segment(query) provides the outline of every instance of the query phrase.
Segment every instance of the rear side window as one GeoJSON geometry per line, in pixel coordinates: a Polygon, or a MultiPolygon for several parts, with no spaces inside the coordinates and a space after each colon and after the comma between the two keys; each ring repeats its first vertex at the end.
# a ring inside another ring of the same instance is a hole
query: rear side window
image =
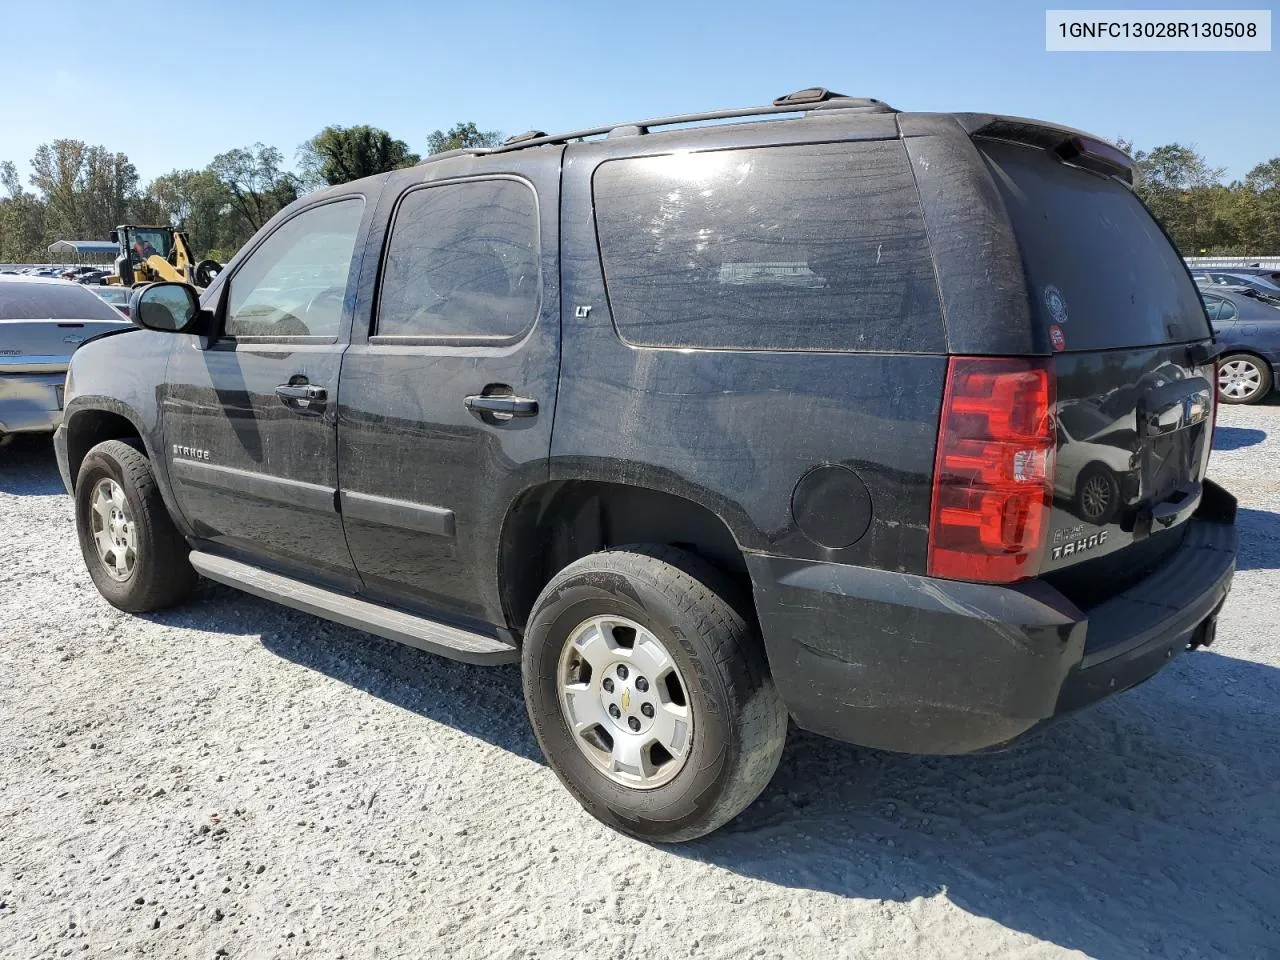
{"type": "Polygon", "coordinates": [[[1045,330],[1056,323],[1067,351],[1143,346],[1205,338],[1210,335],[1202,300],[1176,251],[1136,195],[1116,180],[1066,165],[1041,149],[995,141],[978,141],[1005,203],[1019,244],[1035,316],[1045,330]]]}
{"type": "Polygon", "coordinates": [[[635,345],[755,350],[934,352],[945,348],[933,268],[913,178],[902,142],[877,141],[748,149],[605,161],[593,176],[597,228],[611,311],[621,337],[635,345]]]}
{"type": "Polygon", "coordinates": [[[102,320],[121,322],[121,314],[85,287],[71,282],[0,281],[0,320],[56,319],[61,320],[102,320]]]}
{"type": "Polygon", "coordinates": [[[417,188],[404,197],[395,216],[383,270],[375,335],[478,340],[508,340],[520,336],[531,326],[538,312],[539,288],[537,206],[533,189],[523,182],[509,179],[491,179],[417,188]]]}

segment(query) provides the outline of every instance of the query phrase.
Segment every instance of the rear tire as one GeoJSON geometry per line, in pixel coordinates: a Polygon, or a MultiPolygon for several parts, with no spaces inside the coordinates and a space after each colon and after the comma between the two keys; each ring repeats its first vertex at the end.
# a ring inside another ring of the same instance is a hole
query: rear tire
{"type": "Polygon", "coordinates": [[[181,602],[192,593],[198,578],[189,561],[189,546],[174,525],[159,492],[147,456],[123,440],[108,440],[93,447],[82,461],[75,488],[76,527],[84,561],[97,589],[110,604],[124,611],[138,613],[154,611],[181,602]]]}
{"type": "Polygon", "coordinates": [[[708,834],[737,815],[761,793],[776,770],[785,742],[788,713],[771,680],[757,628],[730,600],[735,591],[716,569],[688,553],[666,546],[635,545],[588,555],[560,571],[542,591],[531,614],[522,652],[524,694],[534,733],[553,771],[590,814],[616,830],[652,842],[679,842],[708,834]],[[684,731],[664,740],[659,730],[664,717],[672,729],[666,709],[684,721],[684,731]]]}
{"type": "Polygon", "coordinates": [[[1219,400],[1227,404],[1253,404],[1261,401],[1270,393],[1272,386],[1272,373],[1267,363],[1250,354],[1236,353],[1222,357],[1218,365],[1218,381],[1217,388],[1219,400]]]}

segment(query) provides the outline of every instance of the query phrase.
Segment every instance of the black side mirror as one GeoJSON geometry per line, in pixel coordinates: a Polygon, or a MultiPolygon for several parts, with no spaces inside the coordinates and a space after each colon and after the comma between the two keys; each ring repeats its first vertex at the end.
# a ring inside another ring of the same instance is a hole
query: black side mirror
{"type": "Polygon", "coordinates": [[[112,243],[119,244],[119,234],[118,230],[112,229],[109,234],[109,238],[112,243]]]}
{"type": "Polygon", "coordinates": [[[166,281],[149,284],[135,289],[130,298],[130,317],[135,325],[152,331],[207,335],[211,318],[210,313],[201,309],[199,297],[194,288],[184,283],[166,281]]]}

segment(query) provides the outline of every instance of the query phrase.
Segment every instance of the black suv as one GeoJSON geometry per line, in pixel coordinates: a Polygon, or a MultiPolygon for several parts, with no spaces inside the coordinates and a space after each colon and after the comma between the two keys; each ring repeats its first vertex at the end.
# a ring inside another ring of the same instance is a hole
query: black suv
{"type": "Polygon", "coordinates": [[[1061,126],[991,115],[910,113],[814,88],[760,108],[681,116],[557,135],[529,133],[495,149],[452,151],[411,168],[307,195],[270,221],[203,293],[165,282],[134,291],[132,331],[92,342],[74,355],[56,447],[86,563],[102,595],[125,611],[147,611],[187,598],[198,574],[363,630],[472,663],[521,662],[529,716],[551,767],[591,813],[622,831],[663,842],[700,836],[725,823],[758,796],[776,769],[789,721],[832,737],[894,752],[963,753],[1005,745],[1057,717],[1147,679],[1183,649],[1209,643],[1235,567],[1234,499],[1205,478],[1213,431],[1215,345],[1194,283],[1163,232],[1131,190],[1131,161],[1106,143],[1061,126]]]}

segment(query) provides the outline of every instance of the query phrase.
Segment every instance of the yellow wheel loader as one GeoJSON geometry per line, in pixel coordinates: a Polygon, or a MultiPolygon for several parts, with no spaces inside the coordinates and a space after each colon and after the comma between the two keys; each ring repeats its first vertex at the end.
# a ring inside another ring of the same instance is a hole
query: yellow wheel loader
{"type": "Polygon", "coordinates": [[[166,226],[142,225],[121,225],[109,233],[111,241],[117,244],[120,252],[115,260],[115,275],[107,279],[107,283],[127,286],[163,280],[184,282],[201,289],[207,286],[222,269],[218,262],[210,259],[195,262],[186,234],[166,226]]]}

